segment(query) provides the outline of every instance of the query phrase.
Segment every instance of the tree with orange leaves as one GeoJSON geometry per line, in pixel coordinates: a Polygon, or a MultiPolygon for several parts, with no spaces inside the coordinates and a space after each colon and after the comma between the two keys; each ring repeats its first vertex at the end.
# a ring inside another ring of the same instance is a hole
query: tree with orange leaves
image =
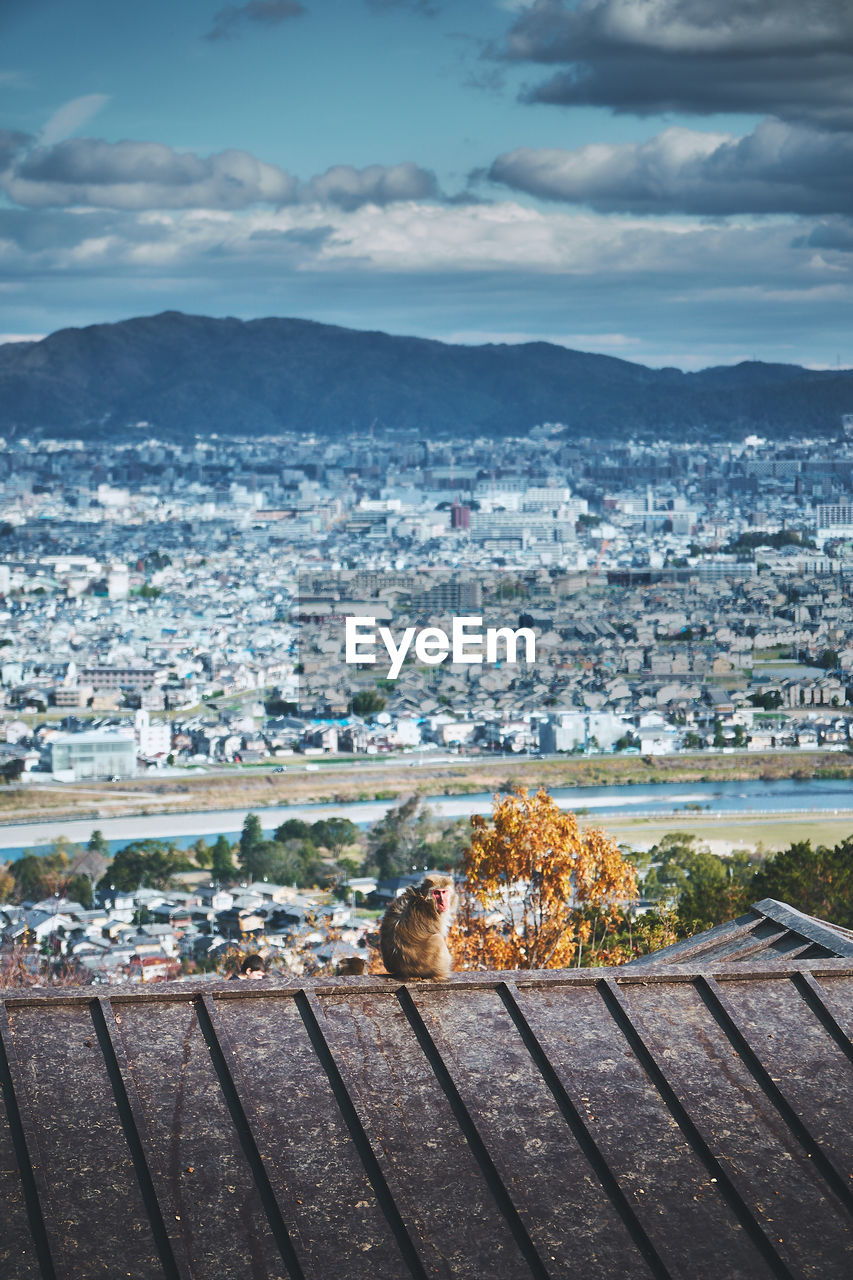
{"type": "Polygon", "coordinates": [[[600,830],[580,830],[575,814],[563,812],[544,789],[532,795],[520,788],[509,795],[496,795],[491,820],[475,814],[470,845],[463,854],[459,912],[449,943],[457,968],[519,969],[568,967],[585,963],[619,963],[630,958],[630,950],[616,945],[614,929],[624,920],[624,906],[637,894],[634,868],[624,859],[613,839],[600,830]]]}

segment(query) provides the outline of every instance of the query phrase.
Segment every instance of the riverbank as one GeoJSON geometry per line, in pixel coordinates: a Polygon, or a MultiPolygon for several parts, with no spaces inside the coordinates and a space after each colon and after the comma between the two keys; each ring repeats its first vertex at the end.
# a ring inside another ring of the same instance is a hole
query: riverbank
{"type": "Polygon", "coordinates": [[[78,818],[97,819],[315,804],[398,799],[417,791],[426,796],[466,795],[509,789],[514,786],[558,788],[797,779],[853,779],[853,753],[793,752],[767,753],[701,753],[654,757],[602,756],[535,759],[510,757],[431,761],[429,757],[320,763],[309,766],[288,760],[285,774],[274,774],[271,768],[206,774],[154,775],[113,783],[46,784],[34,783],[0,788],[0,825],[78,818]]]}
{"type": "MultiPolygon", "coordinates": [[[[756,815],[700,815],[692,813],[664,816],[607,816],[600,823],[616,841],[637,850],[647,850],[665,835],[675,831],[691,833],[714,854],[727,857],[735,850],[743,849],[767,855],[775,853],[795,842],[810,840],[813,846],[822,845],[832,847],[853,836],[853,815],[833,816],[821,811],[790,815],[775,813],[756,815]]],[[[583,819],[588,826],[592,819],[583,819]]]]}

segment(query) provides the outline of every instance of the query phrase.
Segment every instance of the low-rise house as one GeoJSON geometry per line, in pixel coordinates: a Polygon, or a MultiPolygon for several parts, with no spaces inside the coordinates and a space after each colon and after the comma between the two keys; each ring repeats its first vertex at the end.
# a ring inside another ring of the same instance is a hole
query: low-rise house
{"type": "Polygon", "coordinates": [[[176,959],[164,954],[136,954],[131,957],[127,967],[130,980],[138,982],[169,981],[176,979],[180,974],[180,965],[176,959]]]}

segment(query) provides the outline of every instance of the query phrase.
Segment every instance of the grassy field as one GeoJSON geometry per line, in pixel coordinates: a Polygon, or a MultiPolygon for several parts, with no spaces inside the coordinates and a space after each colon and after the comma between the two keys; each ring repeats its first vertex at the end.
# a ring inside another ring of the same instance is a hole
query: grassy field
{"type": "MultiPolygon", "coordinates": [[[[617,841],[636,849],[647,848],[658,842],[664,834],[673,831],[685,831],[694,834],[716,854],[728,854],[734,849],[758,850],[769,854],[788,847],[794,841],[809,840],[815,845],[833,846],[853,834],[853,817],[839,818],[823,813],[811,815],[798,814],[789,818],[784,815],[713,816],[709,815],[682,814],[664,818],[629,818],[606,816],[601,824],[617,841]]],[[[591,819],[583,819],[584,826],[595,826],[591,819]]]]}
{"type": "MultiPolygon", "coordinates": [[[[150,776],[115,783],[33,784],[0,787],[0,823],[79,817],[88,818],[330,802],[398,798],[416,791],[428,795],[492,792],[523,784],[527,788],[736,781],[762,779],[853,778],[853,754],[795,752],[767,754],[699,754],[664,757],[600,756],[546,760],[491,758],[473,761],[413,762],[410,757],[382,762],[373,757],[350,764],[325,763],[309,772],[303,763],[289,760],[285,774],[274,774],[268,769],[164,777],[150,776]]],[[[673,826],[697,828],[702,818],[691,814],[673,818],[673,826]]]]}

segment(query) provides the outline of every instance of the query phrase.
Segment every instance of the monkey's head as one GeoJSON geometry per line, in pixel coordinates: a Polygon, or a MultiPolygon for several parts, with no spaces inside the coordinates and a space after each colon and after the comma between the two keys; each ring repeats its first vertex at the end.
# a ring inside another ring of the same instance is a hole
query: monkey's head
{"type": "Polygon", "coordinates": [[[439,914],[446,912],[451,909],[454,891],[452,877],[434,874],[426,877],[421,886],[421,890],[425,896],[431,897],[439,914]]]}

